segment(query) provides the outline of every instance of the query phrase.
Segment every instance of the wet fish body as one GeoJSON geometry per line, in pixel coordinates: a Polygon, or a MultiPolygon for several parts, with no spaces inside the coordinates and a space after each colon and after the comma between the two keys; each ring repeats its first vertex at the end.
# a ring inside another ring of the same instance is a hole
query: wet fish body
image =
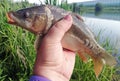
{"type": "Polygon", "coordinates": [[[62,42],[63,49],[64,48],[69,49],[69,50],[77,52],[81,59],[86,62],[87,60],[86,54],[90,56],[93,60],[95,73],[97,77],[99,76],[100,72],[101,72],[104,65],[105,64],[112,66],[116,64],[116,61],[114,57],[113,57],[109,54],[96,42],[95,37],[91,31],[88,27],[84,22],[83,20],[78,14],[67,11],[64,11],[66,10],[54,6],[48,5],[40,5],[42,6],[37,6],[24,9],[19,10],[15,12],[8,12],[7,17],[8,17],[8,21],[10,24],[14,24],[19,26],[37,35],[37,40],[36,49],[40,48],[39,47],[40,41],[43,37],[49,30],[53,24],[60,20],[66,15],[71,14],[71,15],[73,18],[73,22],[72,26],[65,34],[61,42],[62,42]]]}

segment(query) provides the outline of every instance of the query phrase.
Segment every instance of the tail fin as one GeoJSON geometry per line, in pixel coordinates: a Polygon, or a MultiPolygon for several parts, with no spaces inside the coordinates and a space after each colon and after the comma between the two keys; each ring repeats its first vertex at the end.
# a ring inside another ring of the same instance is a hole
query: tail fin
{"type": "Polygon", "coordinates": [[[106,62],[104,63],[110,66],[113,66],[117,64],[115,63],[117,63],[115,58],[111,55],[105,51],[103,49],[103,51],[100,56],[102,57],[102,59],[106,62]]]}

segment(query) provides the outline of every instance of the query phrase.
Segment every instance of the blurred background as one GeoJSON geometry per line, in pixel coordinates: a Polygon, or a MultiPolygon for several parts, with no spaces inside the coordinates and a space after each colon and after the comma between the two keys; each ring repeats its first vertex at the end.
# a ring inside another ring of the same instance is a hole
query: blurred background
{"type": "Polygon", "coordinates": [[[30,76],[32,75],[32,70],[35,58],[36,53],[34,49],[34,46],[35,36],[29,32],[12,25],[8,25],[6,15],[7,12],[12,10],[13,11],[18,10],[22,8],[25,8],[33,6],[38,6],[42,4],[50,4],[56,6],[58,6],[67,10],[80,14],[84,21],[93,32],[95,34],[96,38],[96,39],[102,47],[103,47],[116,58],[117,62],[117,64],[115,68],[107,66],[105,66],[103,70],[98,79],[95,76],[93,69],[93,64],[91,58],[87,63],[83,63],[79,57],[76,57],[76,62],[74,71],[70,81],[120,81],[120,0],[71,0],[0,0],[0,81],[28,81],[30,76]]]}

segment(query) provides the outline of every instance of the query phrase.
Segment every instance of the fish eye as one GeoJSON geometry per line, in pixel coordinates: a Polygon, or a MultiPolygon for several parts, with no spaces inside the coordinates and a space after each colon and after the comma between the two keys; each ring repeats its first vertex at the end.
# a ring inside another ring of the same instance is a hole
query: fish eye
{"type": "Polygon", "coordinates": [[[26,12],[25,15],[26,18],[28,18],[30,14],[28,13],[30,12],[26,12]]]}

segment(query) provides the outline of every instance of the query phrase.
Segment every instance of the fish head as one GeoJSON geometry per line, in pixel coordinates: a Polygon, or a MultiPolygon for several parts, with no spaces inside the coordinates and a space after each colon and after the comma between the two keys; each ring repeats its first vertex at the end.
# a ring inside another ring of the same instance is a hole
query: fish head
{"type": "Polygon", "coordinates": [[[43,32],[47,24],[49,18],[47,17],[50,15],[50,11],[47,7],[43,5],[44,6],[37,6],[24,9],[19,10],[14,12],[15,11],[11,11],[7,13],[7,15],[8,23],[12,24],[17,25],[35,34],[38,34],[43,32]]]}

